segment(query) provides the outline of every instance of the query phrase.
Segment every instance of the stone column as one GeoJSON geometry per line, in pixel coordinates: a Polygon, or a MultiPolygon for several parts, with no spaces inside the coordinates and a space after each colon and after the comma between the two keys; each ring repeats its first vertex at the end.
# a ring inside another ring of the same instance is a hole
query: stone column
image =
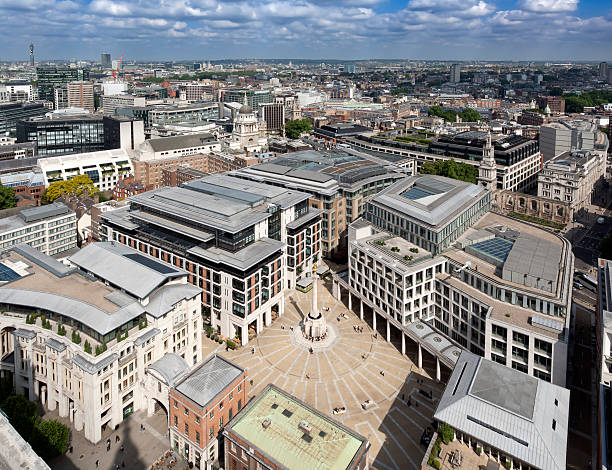
{"type": "Polygon", "coordinates": [[[265,326],[270,326],[271,322],[271,310],[269,309],[265,312],[264,316],[264,320],[265,326]]]}
{"type": "Polygon", "coordinates": [[[312,293],[311,312],[314,316],[318,311],[318,281],[317,283],[318,278],[317,274],[314,274],[312,280],[313,285],[312,289],[312,293]]]}
{"type": "Polygon", "coordinates": [[[401,336],[402,340],[401,341],[401,347],[402,355],[404,355],[406,354],[406,350],[405,345],[406,347],[405,340],[405,335],[403,331],[402,330],[401,336]]]}
{"type": "Polygon", "coordinates": [[[376,333],[376,320],[377,314],[375,310],[376,309],[372,309],[373,313],[373,329],[376,333]]]}
{"type": "Polygon", "coordinates": [[[386,324],[386,338],[387,342],[390,342],[390,321],[387,317],[386,324]]]}
{"type": "Polygon", "coordinates": [[[363,300],[360,300],[360,319],[363,320],[364,316],[364,310],[363,306],[364,302],[363,300]]]}
{"type": "Polygon", "coordinates": [[[244,326],[241,327],[241,344],[244,345],[248,344],[248,324],[246,327],[244,326]]]}
{"type": "Polygon", "coordinates": [[[417,364],[419,369],[422,369],[422,347],[420,343],[418,345],[418,355],[417,364]]]}
{"type": "Polygon", "coordinates": [[[349,288],[348,295],[348,309],[351,310],[352,310],[352,295],[349,288]]]}
{"type": "Polygon", "coordinates": [[[441,370],[440,361],[438,357],[436,357],[436,381],[439,382],[441,381],[441,370]]]}

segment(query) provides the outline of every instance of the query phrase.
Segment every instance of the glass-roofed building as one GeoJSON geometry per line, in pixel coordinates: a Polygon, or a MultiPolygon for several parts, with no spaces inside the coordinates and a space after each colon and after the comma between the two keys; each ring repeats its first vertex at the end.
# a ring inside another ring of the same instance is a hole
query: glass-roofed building
{"type": "MultiPolygon", "coordinates": [[[[563,237],[520,221],[490,212],[491,193],[482,187],[438,176],[421,175],[403,180],[382,191],[368,203],[365,217],[353,223],[349,229],[349,271],[347,280],[336,279],[336,284],[349,289],[349,309],[354,305],[363,316],[364,304],[373,311],[374,329],[378,317],[385,319],[388,340],[396,330],[402,334],[402,352],[407,338],[415,341],[415,325],[425,332],[430,327],[443,334],[455,345],[491,360],[558,385],[565,386],[568,330],[570,317],[573,259],[570,243],[563,237]]],[[[440,363],[445,364],[446,358],[441,356],[440,363]]]]}

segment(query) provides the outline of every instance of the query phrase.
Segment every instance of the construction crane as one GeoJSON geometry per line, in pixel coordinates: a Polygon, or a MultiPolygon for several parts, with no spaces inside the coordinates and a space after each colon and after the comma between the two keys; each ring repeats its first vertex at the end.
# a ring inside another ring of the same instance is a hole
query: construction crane
{"type": "Polygon", "coordinates": [[[114,69],[112,70],[112,74],[115,84],[117,80],[117,78],[118,72],[124,55],[122,54],[118,62],[116,70],[114,69]]]}

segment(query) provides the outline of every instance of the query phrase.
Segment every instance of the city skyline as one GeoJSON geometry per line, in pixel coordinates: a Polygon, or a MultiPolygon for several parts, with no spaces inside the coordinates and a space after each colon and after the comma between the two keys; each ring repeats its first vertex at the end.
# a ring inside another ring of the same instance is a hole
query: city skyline
{"type": "Polygon", "coordinates": [[[480,0],[343,0],[338,3],[325,0],[291,2],[279,1],[157,0],[145,3],[110,0],[47,0],[43,2],[0,0],[0,13],[12,19],[0,33],[0,40],[4,45],[0,60],[28,60],[30,41],[36,45],[36,60],[78,58],[99,60],[100,52],[111,52],[115,58],[122,54],[130,60],[274,58],[336,59],[497,60],[610,60],[609,44],[612,39],[612,8],[607,2],[595,0],[500,0],[495,2],[480,0]]]}

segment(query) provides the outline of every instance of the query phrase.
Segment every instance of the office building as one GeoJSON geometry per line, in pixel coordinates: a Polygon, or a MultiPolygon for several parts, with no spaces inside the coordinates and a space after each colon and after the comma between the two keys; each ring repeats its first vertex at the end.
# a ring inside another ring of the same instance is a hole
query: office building
{"type": "MultiPolygon", "coordinates": [[[[490,135],[491,140],[494,150],[494,158],[496,165],[497,189],[504,189],[512,191],[524,191],[537,185],[537,174],[540,170],[542,158],[538,142],[518,135],[490,135]]],[[[420,153],[416,158],[422,161],[436,161],[434,154],[452,158],[458,161],[477,162],[478,166],[482,165],[483,151],[489,138],[489,132],[467,131],[451,136],[442,137],[435,141],[431,142],[427,153],[420,153]]]]}
{"type": "Polygon", "coordinates": [[[2,259],[3,283],[0,289],[0,303],[6,313],[0,320],[4,357],[13,352],[11,363],[3,361],[0,368],[12,377],[16,391],[34,401],[39,401],[47,410],[58,410],[59,416],[71,420],[76,430],[83,432],[85,438],[94,443],[100,441],[104,432],[120,425],[125,418],[135,411],[154,408],[157,388],[147,387],[147,368],[168,353],[175,354],[191,367],[201,360],[201,289],[187,283],[187,272],[118,244],[92,243],[69,257],[69,267],[23,244],[14,248],[2,259]]]}
{"type": "Polygon", "coordinates": [[[356,66],[353,64],[348,64],[344,65],[344,72],[347,73],[354,74],[356,71],[356,66]]]}
{"type": "Polygon", "coordinates": [[[596,339],[597,377],[596,375],[598,412],[597,455],[596,468],[607,469],[612,461],[612,431],[609,426],[612,421],[612,286],[612,261],[599,258],[597,264],[597,289],[596,322],[595,331],[597,332],[596,339]]]}
{"type": "Polygon", "coordinates": [[[127,94],[128,88],[128,83],[121,81],[107,80],[102,82],[102,94],[108,96],[123,95],[127,94]]]}
{"type": "Polygon", "coordinates": [[[236,89],[228,88],[224,89],[219,89],[219,102],[231,103],[232,102],[246,104],[252,109],[258,109],[260,104],[269,103],[274,102],[274,98],[269,90],[236,89]]]}
{"type": "Polygon", "coordinates": [[[452,83],[460,83],[461,81],[461,65],[459,64],[452,64],[450,70],[450,80],[448,80],[452,83]]]}
{"type": "Polygon", "coordinates": [[[537,100],[538,107],[542,110],[547,112],[547,114],[565,114],[565,101],[563,98],[554,96],[539,96],[537,100]]]}
{"type": "Polygon", "coordinates": [[[49,205],[19,210],[18,212],[11,210],[4,210],[4,217],[0,218],[0,248],[5,249],[24,243],[35,248],[42,253],[53,255],[75,248],[77,240],[76,225],[76,214],[62,203],[55,203],[49,205]]]}
{"type": "MultiPolygon", "coordinates": [[[[219,460],[222,449],[222,431],[248,402],[248,384],[246,370],[215,354],[205,360],[194,370],[175,379],[174,383],[169,384],[170,441],[172,448],[197,469],[208,469],[214,462],[219,460]]],[[[155,364],[148,370],[153,373],[160,369],[161,376],[169,376],[170,368],[155,364]]]]}
{"type": "Polygon", "coordinates": [[[171,124],[189,122],[205,122],[211,119],[217,119],[219,115],[219,103],[207,102],[209,103],[202,103],[186,105],[156,105],[151,107],[148,112],[149,119],[147,125],[150,126],[161,126],[171,124]]]}
{"type": "Polygon", "coordinates": [[[16,81],[10,81],[0,85],[0,102],[32,101],[35,99],[32,85],[26,81],[14,80],[16,81]]]}
{"type": "Polygon", "coordinates": [[[123,200],[119,201],[115,200],[110,200],[92,205],[90,210],[91,222],[91,237],[93,241],[104,241],[105,237],[103,233],[101,215],[108,212],[122,208],[127,207],[129,203],[127,200],[123,200]]]}
{"type": "Polygon", "coordinates": [[[205,314],[214,329],[218,329],[223,336],[237,339],[243,346],[265,326],[270,325],[273,316],[282,316],[284,311],[284,290],[312,271],[313,264],[320,254],[320,211],[309,208],[307,194],[259,183],[249,182],[226,175],[213,175],[185,184],[181,188],[164,187],[131,197],[129,209],[117,210],[101,215],[105,239],[130,246],[190,271],[190,282],[204,289],[202,300],[205,314]],[[288,274],[287,265],[295,267],[295,272],[288,274]]]}
{"type": "Polygon", "coordinates": [[[144,107],[146,103],[146,98],[142,97],[138,97],[131,95],[120,94],[118,95],[111,95],[105,93],[102,97],[102,102],[103,114],[106,116],[115,116],[117,108],[125,108],[144,107]]]}
{"type": "Polygon", "coordinates": [[[23,159],[33,157],[36,152],[36,144],[32,142],[28,142],[24,143],[19,143],[4,145],[0,145],[0,161],[7,160],[19,159],[23,159]]]}
{"type": "Polygon", "coordinates": [[[601,62],[599,65],[599,77],[605,79],[603,80],[607,80],[608,76],[609,64],[606,62],[601,62]]]}
{"type": "Polygon", "coordinates": [[[40,205],[40,198],[45,188],[44,179],[42,173],[30,170],[18,172],[0,175],[0,184],[5,187],[9,187],[14,190],[18,201],[17,206],[34,204],[35,205],[40,205]]]}
{"type": "Polygon", "coordinates": [[[546,161],[542,170],[538,175],[538,196],[556,200],[568,202],[572,210],[576,211],[581,208],[587,207],[592,201],[594,190],[603,184],[606,174],[606,153],[592,152],[580,150],[568,151],[546,161]]]}
{"type": "Polygon", "coordinates": [[[264,468],[274,470],[317,470],[327,469],[366,470],[368,466],[367,457],[370,445],[367,439],[332,418],[321,413],[295,397],[270,383],[255,397],[248,404],[223,430],[225,442],[225,460],[227,468],[264,468]]]}
{"type": "Polygon", "coordinates": [[[162,184],[162,170],[183,166],[188,166],[194,169],[207,172],[208,164],[208,153],[221,150],[221,144],[211,133],[201,133],[182,136],[168,137],[146,140],[134,153],[132,161],[134,165],[135,179],[148,189],[159,188],[162,184]]]}
{"type": "Polygon", "coordinates": [[[10,103],[0,104],[0,135],[10,134],[11,135],[15,135],[17,128],[17,123],[22,120],[37,116],[43,116],[49,111],[42,103],[22,103],[18,102],[16,103],[10,103]]]}
{"type": "Polygon", "coordinates": [[[34,52],[34,45],[32,42],[29,46],[29,61],[30,67],[34,67],[35,63],[34,52]]]}
{"type": "Polygon", "coordinates": [[[39,99],[49,101],[53,101],[54,97],[54,89],[59,88],[68,83],[74,81],[89,81],[89,70],[85,69],[55,66],[48,66],[44,67],[36,67],[38,86],[38,91],[39,99]]]}
{"type": "Polygon", "coordinates": [[[36,142],[38,155],[45,156],[89,152],[104,150],[104,127],[102,117],[94,115],[64,113],[60,114],[53,113],[43,117],[36,117],[19,121],[17,125],[17,142],[36,142]]]}
{"type": "MultiPolygon", "coordinates": [[[[374,310],[374,325],[378,316],[387,321],[387,339],[391,328],[402,333],[402,352],[405,347],[405,335],[409,338],[422,337],[434,328],[455,343],[476,354],[550,382],[564,386],[566,377],[568,329],[570,315],[573,260],[570,243],[562,237],[511,218],[488,212],[491,194],[482,187],[445,178],[423,175],[395,185],[372,199],[366,210],[366,220],[357,220],[349,229],[349,293],[374,310]]],[[[448,365],[449,355],[444,353],[444,344],[440,343],[438,360],[448,365]]]]}
{"type": "Polygon", "coordinates": [[[213,101],[215,89],[212,84],[193,82],[195,83],[183,84],[179,86],[179,94],[180,99],[192,103],[206,101],[213,101]]]}
{"type": "Polygon", "coordinates": [[[92,113],[95,111],[94,102],[93,83],[86,81],[74,81],[66,84],[67,92],[67,97],[68,107],[85,109],[92,113]]]}
{"type": "Polygon", "coordinates": [[[274,96],[274,102],[278,104],[282,104],[284,108],[284,113],[285,121],[293,120],[302,118],[302,112],[300,106],[299,99],[297,94],[289,93],[279,93],[274,96]]]}
{"type": "Polygon", "coordinates": [[[308,150],[287,154],[264,163],[252,165],[232,174],[238,177],[264,182],[278,186],[297,189],[310,194],[310,206],[323,211],[322,222],[322,256],[330,257],[346,246],[346,237],[349,224],[363,215],[367,200],[391,184],[413,173],[403,172],[398,168],[388,169],[378,163],[340,151],[319,152],[308,150]]]}
{"type": "Polygon", "coordinates": [[[579,150],[592,151],[609,145],[607,138],[603,133],[599,131],[597,124],[586,120],[565,120],[561,121],[551,122],[545,125],[541,126],[539,139],[542,155],[545,161],[566,152],[574,150],[579,150]]]}
{"type": "Polygon", "coordinates": [[[436,421],[450,425],[455,430],[455,438],[473,448],[480,448],[482,453],[499,466],[517,469],[566,470],[566,465],[569,424],[570,391],[564,388],[521,373],[463,350],[433,416],[436,421]]]}
{"type": "Polygon", "coordinates": [[[128,153],[125,149],[116,149],[43,158],[38,159],[37,164],[43,174],[46,186],[57,181],[67,180],[78,175],[87,175],[100,191],[112,190],[120,179],[134,175],[134,169],[128,153]]]}
{"type": "Polygon", "coordinates": [[[55,110],[60,110],[65,109],[69,107],[68,102],[68,91],[66,86],[63,85],[54,89],[53,108],[55,110]]]}
{"type": "Polygon", "coordinates": [[[284,133],[285,119],[285,109],[283,105],[279,103],[267,103],[265,104],[261,104],[258,111],[260,119],[266,123],[266,128],[267,132],[280,132],[284,133]]]}
{"type": "Polygon", "coordinates": [[[365,219],[380,228],[402,238],[434,255],[438,254],[453,244],[458,235],[462,233],[491,208],[491,193],[480,186],[448,178],[430,175],[418,176],[403,179],[374,195],[366,204],[364,215],[365,219]]]}
{"type": "Polygon", "coordinates": [[[109,53],[101,53],[101,67],[104,69],[110,69],[111,67],[111,54],[109,53]]]}
{"type": "Polygon", "coordinates": [[[176,187],[180,186],[184,183],[205,177],[209,174],[204,171],[198,170],[183,166],[180,166],[175,168],[162,170],[162,186],[167,186],[176,187]]]}
{"type": "Polygon", "coordinates": [[[104,148],[108,150],[115,149],[119,149],[134,150],[140,146],[145,140],[144,129],[144,125],[143,121],[123,116],[103,116],[104,148]]]}

